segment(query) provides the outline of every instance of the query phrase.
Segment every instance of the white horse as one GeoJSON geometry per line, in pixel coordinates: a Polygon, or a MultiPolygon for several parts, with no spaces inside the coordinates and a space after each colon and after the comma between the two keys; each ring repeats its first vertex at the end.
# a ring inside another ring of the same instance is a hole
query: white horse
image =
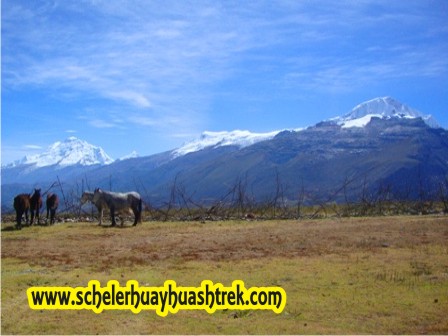
{"type": "MultiPolygon", "coordinates": [[[[141,222],[142,208],[142,200],[140,195],[136,192],[119,193],[100,190],[102,189],[97,188],[94,192],[92,203],[97,204],[106,204],[110,211],[112,222],[112,226],[116,226],[115,215],[115,211],[119,212],[131,209],[135,217],[133,225],[135,226],[138,222],[141,222]]],[[[123,226],[123,219],[121,223],[123,226]]]]}

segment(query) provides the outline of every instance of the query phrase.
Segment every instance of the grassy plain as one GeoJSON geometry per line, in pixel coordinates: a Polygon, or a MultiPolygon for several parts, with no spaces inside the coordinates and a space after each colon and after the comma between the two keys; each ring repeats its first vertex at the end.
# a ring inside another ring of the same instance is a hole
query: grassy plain
{"type": "Polygon", "coordinates": [[[1,334],[353,334],[371,333],[376,334],[448,334],[448,217],[411,217],[382,217],[314,220],[195,222],[146,222],[136,227],[100,227],[93,223],[68,223],[45,227],[27,227],[20,231],[11,230],[13,223],[2,223],[1,334]],[[86,286],[90,279],[98,279],[104,287],[108,280],[117,279],[123,287],[127,280],[135,279],[143,286],[162,286],[165,280],[175,280],[178,286],[198,286],[205,278],[229,287],[234,279],[244,280],[246,286],[282,286],[287,294],[287,305],[280,315],[270,311],[218,311],[212,315],[202,311],[182,311],[164,318],[151,311],[143,311],[137,314],[125,310],[105,311],[97,315],[91,311],[30,310],[25,291],[32,286],[86,286]]]}

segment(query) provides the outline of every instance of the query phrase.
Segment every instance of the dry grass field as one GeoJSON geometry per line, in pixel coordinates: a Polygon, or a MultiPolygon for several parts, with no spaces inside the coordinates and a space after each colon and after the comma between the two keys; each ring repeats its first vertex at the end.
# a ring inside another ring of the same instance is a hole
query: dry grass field
{"type": "Polygon", "coordinates": [[[354,334],[370,333],[377,334],[448,334],[448,217],[411,217],[382,217],[314,220],[195,222],[147,222],[132,228],[128,222],[123,228],[100,227],[93,223],[63,223],[49,227],[39,226],[27,227],[20,231],[12,230],[13,223],[2,223],[1,334],[354,334]],[[86,286],[90,279],[98,279],[102,285],[115,278],[123,287],[130,278],[139,281],[141,286],[162,286],[165,280],[175,280],[178,286],[198,286],[205,278],[229,287],[234,279],[244,280],[246,286],[281,286],[287,292],[287,304],[281,315],[270,311],[218,311],[212,314],[202,311],[183,311],[160,318],[154,311],[143,311],[137,314],[124,310],[107,311],[97,314],[89,310],[30,310],[25,290],[32,286],[86,286]]]}

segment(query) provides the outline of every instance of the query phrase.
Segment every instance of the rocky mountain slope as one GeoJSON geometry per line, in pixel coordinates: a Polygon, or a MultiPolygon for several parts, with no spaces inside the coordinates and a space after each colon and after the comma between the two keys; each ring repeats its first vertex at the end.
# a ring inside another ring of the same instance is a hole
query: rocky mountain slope
{"type": "Polygon", "coordinates": [[[327,201],[339,201],[359,198],[362,193],[376,193],[380,190],[387,190],[389,198],[417,198],[423,192],[432,193],[448,176],[448,131],[439,127],[434,119],[410,108],[389,97],[374,99],[359,105],[343,116],[331,119],[302,130],[278,131],[262,134],[239,131],[214,133],[206,131],[200,138],[172,151],[145,157],[138,157],[112,162],[98,148],[96,153],[105,159],[100,164],[87,164],[96,160],[92,158],[80,159],[75,155],[55,155],[52,165],[42,166],[28,159],[27,163],[2,168],[2,200],[10,201],[14,193],[28,191],[33,185],[49,185],[58,177],[67,189],[100,187],[117,191],[138,190],[149,204],[164,205],[171,196],[173,190],[181,191],[183,196],[202,204],[213,203],[222,200],[229,202],[237,190],[253,202],[265,202],[281,195],[282,201],[293,203],[299,198],[311,204],[327,201]],[[61,164],[74,161],[75,164],[61,164]]]}

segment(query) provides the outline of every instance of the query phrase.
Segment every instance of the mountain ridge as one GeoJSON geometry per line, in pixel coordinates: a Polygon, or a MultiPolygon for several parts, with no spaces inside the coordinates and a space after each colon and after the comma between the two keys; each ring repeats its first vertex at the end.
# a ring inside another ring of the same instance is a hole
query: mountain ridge
{"type": "MultiPolygon", "coordinates": [[[[106,165],[114,162],[140,157],[135,151],[116,160],[112,159],[101,147],[89,144],[85,141],[72,136],[63,141],[58,141],[48,147],[46,151],[39,154],[26,156],[2,167],[7,168],[12,168],[20,166],[28,166],[32,169],[55,165],[62,167],[79,164],[84,166],[97,165],[106,165]]],[[[425,115],[389,96],[375,98],[357,105],[349,112],[343,115],[329,119],[328,122],[334,122],[343,128],[364,127],[374,118],[388,119],[393,118],[421,118],[429,126],[435,128],[440,127],[435,119],[430,115],[425,115]]],[[[171,151],[172,159],[207,148],[215,148],[223,146],[235,146],[240,149],[254,144],[258,142],[272,139],[280,133],[286,131],[301,131],[306,128],[276,130],[263,133],[257,133],[246,130],[220,131],[204,131],[199,138],[187,142],[171,151]]]]}
{"type": "Polygon", "coordinates": [[[448,130],[432,127],[420,116],[407,116],[403,112],[382,116],[381,112],[372,114],[372,110],[364,109],[363,113],[349,116],[341,123],[334,119],[321,122],[304,129],[277,131],[255,138],[251,137],[252,133],[227,132],[205,133],[204,142],[193,142],[187,151],[181,155],[173,155],[174,150],[148,156],[118,160],[108,165],[68,166],[55,170],[50,166],[28,171],[26,166],[2,170],[2,200],[11,200],[13,193],[26,192],[36,184],[51,185],[57,177],[68,189],[81,190],[99,187],[116,191],[136,190],[141,192],[146,201],[157,206],[166,204],[170,198],[170,190],[183,191],[186,198],[194,198],[197,204],[213,203],[240,188],[245,189],[252,199],[260,201],[272,199],[280,185],[285,202],[293,202],[298,196],[300,190],[306,190],[306,201],[310,203],[328,201],[329,196],[339,192],[332,200],[337,201],[355,197],[360,190],[368,189],[374,192],[387,184],[390,197],[418,197],[420,191],[413,190],[420,186],[432,191],[439,181],[448,181],[448,130]],[[357,125],[368,117],[369,121],[361,126],[345,127],[348,121],[357,125]],[[341,196],[341,186],[349,180],[350,184],[341,196]],[[407,194],[402,190],[412,190],[407,194]]]}

